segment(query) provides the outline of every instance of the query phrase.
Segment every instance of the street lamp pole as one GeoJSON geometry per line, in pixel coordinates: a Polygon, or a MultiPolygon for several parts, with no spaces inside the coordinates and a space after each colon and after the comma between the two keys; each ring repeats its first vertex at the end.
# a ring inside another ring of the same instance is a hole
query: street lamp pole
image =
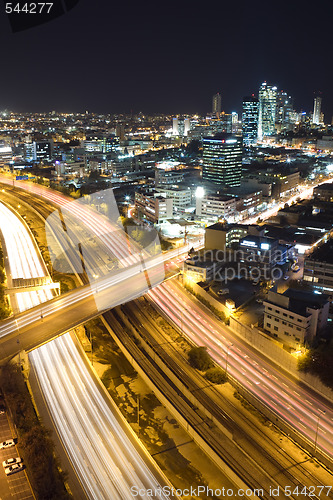
{"type": "Polygon", "coordinates": [[[320,419],[323,414],[324,416],[326,412],[321,410],[319,410],[320,414],[319,412],[317,419],[316,432],[315,438],[314,453],[315,454],[317,447],[318,437],[319,425],[320,419]]]}
{"type": "Polygon", "coordinates": [[[17,319],[15,317],[15,321],[17,329],[18,335],[17,339],[17,343],[19,348],[19,365],[21,365],[20,346],[20,335],[18,323],[17,319]]]}
{"type": "Polygon", "coordinates": [[[233,343],[232,343],[227,347],[226,358],[226,365],[225,370],[227,376],[228,370],[228,358],[230,349],[233,345],[233,343]]]}

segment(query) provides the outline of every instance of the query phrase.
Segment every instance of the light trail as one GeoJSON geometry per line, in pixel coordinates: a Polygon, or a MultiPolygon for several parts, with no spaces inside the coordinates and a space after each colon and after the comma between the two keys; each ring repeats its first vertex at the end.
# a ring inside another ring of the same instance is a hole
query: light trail
{"type": "Polygon", "coordinates": [[[252,351],[244,346],[225,326],[221,326],[219,321],[215,320],[193,301],[174,283],[169,281],[148,292],[150,297],[183,332],[195,345],[206,346],[211,357],[224,369],[227,361],[228,372],[251,393],[284,420],[310,441],[314,443],[316,436],[316,426],[320,414],[320,431],[317,445],[329,456],[333,456],[333,413],[332,409],[309,394],[307,390],[297,385],[284,376],[252,351]]]}
{"type": "MultiPolygon", "coordinates": [[[[306,389],[302,389],[293,383],[281,373],[275,370],[259,355],[255,355],[236,340],[234,336],[230,336],[227,329],[211,324],[211,318],[195,305],[192,300],[186,304],[188,325],[185,325],[184,330],[188,336],[194,335],[192,340],[199,345],[207,345],[216,361],[225,365],[227,352],[230,360],[231,374],[251,392],[274,412],[289,423],[304,437],[313,442],[316,438],[316,431],[314,423],[320,414],[320,427],[322,431],[318,437],[317,448],[321,449],[331,457],[333,456],[333,413],[331,409],[321,403],[319,399],[312,397],[306,389]],[[229,347],[231,343],[237,344],[237,348],[241,354],[239,356],[229,347]],[[263,373],[259,373],[259,366],[265,367],[263,373]],[[293,395],[296,390],[301,393],[301,397],[293,395]],[[204,325],[204,320],[208,323],[208,327],[204,325]],[[324,408],[327,414],[321,414],[324,408]],[[250,363],[254,358],[258,360],[250,363]],[[307,403],[308,399],[312,404],[307,403]]],[[[180,310],[185,307],[176,299],[175,291],[169,281],[149,292],[156,302],[162,304],[167,315],[180,326],[180,310]]],[[[127,244],[122,238],[117,241],[112,241],[112,234],[107,240],[102,233],[101,238],[111,252],[116,248],[121,258],[128,253],[127,244]]],[[[67,199],[62,196],[36,186],[30,185],[28,189],[37,194],[57,203],[63,204],[67,199]]],[[[94,230],[93,224],[98,226],[98,214],[91,219],[89,213],[85,213],[83,218],[88,220],[89,226],[94,230]]],[[[303,193],[310,196],[313,186],[303,193]]],[[[27,190],[25,183],[20,183],[20,187],[27,190]]],[[[71,215],[78,217],[74,209],[71,215]]],[[[134,265],[131,272],[135,271],[136,266],[134,265]]],[[[81,221],[83,216],[82,211],[80,215],[81,221]]],[[[71,204],[67,208],[70,212],[71,204]]],[[[298,194],[294,196],[295,200],[299,195],[298,194]]]]}
{"type": "MultiPolygon", "coordinates": [[[[113,402],[107,398],[100,384],[90,371],[71,335],[68,333],[28,354],[33,366],[53,420],[68,455],[89,499],[128,500],[131,486],[146,489],[157,489],[166,484],[157,466],[148,456],[131,431],[113,402]]],[[[19,278],[43,277],[45,273],[27,228],[7,207],[0,203],[0,226],[8,253],[9,266],[13,271],[12,276],[19,278]]],[[[20,311],[53,297],[51,290],[16,293],[20,311]]],[[[165,494],[161,493],[157,498],[168,498],[165,494]]],[[[150,495],[146,494],[142,498],[148,499],[150,495]]],[[[48,306],[44,306],[47,315],[48,306]]]]}

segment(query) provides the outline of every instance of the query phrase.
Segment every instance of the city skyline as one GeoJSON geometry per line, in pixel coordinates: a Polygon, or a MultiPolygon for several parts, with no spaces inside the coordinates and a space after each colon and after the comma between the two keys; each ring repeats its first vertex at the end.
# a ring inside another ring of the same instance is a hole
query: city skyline
{"type": "MultiPolygon", "coordinates": [[[[240,6],[224,6],[219,10],[223,30],[211,30],[211,10],[171,4],[157,12],[150,3],[142,6],[103,5],[103,12],[91,6],[87,0],[82,0],[72,11],[44,25],[18,33],[12,34],[6,15],[0,16],[0,38],[2,46],[7,48],[2,55],[2,65],[10,69],[1,83],[0,109],[7,108],[16,111],[90,111],[100,113],[126,113],[142,111],[146,113],[197,113],[204,114],[210,111],[212,96],[220,91],[222,98],[222,110],[240,112],[243,97],[257,92],[264,80],[295,97],[295,108],[312,111],[314,92],[322,91],[323,109],[329,123],[333,114],[333,97],[330,86],[332,71],[326,60],[326,48],[329,42],[329,15],[322,16],[320,23],[312,23],[312,12],[300,7],[298,2],[289,5],[285,2],[276,8],[258,0],[249,6],[243,1],[240,6]]],[[[323,10],[327,15],[333,6],[326,1],[323,10]]]]}

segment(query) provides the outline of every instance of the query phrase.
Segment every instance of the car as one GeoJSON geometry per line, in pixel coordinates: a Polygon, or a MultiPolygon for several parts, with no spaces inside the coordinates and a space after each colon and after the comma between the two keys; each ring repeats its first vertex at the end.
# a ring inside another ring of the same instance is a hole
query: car
{"type": "Polygon", "coordinates": [[[261,299],[256,299],[256,301],[258,304],[262,304],[263,302],[263,300],[261,299]]]}
{"type": "Polygon", "coordinates": [[[220,296],[223,295],[227,294],[229,293],[229,289],[227,288],[223,289],[222,289],[217,292],[219,296],[220,294],[220,296]]]}
{"type": "Polygon", "coordinates": [[[283,278],[285,281],[289,279],[291,277],[289,275],[285,275],[287,276],[283,276],[285,277],[283,278]]]}
{"type": "Polygon", "coordinates": [[[5,473],[6,475],[10,475],[20,471],[24,469],[24,465],[22,463],[18,463],[16,464],[12,464],[14,465],[5,468],[5,473]]]}
{"type": "Polygon", "coordinates": [[[300,269],[300,267],[298,266],[294,266],[296,267],[292,268],[293,273],[294,272],[298,272],[300,269]]]}
{"type": "Polygon", "coordinates": [[[10,439],[5,441],[1,443],[0,444],[0,449],[5,449],[10,447],[15,446],[15,443],[13,439],[10,439]]]}
{"type": "Polygon", "coordinates": [[[19,457],[13,458],[15,457],[11,458],[10,458],[2,462],[3,467],[5,468],[17,463],[21,463],[22,461],[23,460],[19,457]]]}

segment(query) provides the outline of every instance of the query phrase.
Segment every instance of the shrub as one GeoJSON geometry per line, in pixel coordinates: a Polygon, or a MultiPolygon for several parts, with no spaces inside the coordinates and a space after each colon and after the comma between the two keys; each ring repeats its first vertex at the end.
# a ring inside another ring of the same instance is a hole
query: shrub
{"type": "Polygon", "coordinates": [[[207,348],[202,346],[200,347],[193,347],[188,353],[189,362],[191,366],[198,369],[202,371],[206,371],[207,370],[213,366],[213,363],[208,353],[207,352],[207,348]]]}
{"type": "Polygon", "coordinates": [[[212,367],[206,371],[205,378],[211,382],[217,384],[222,384],[226,382],[227,380],[227,375],[225,371],[218,367],[212,367]]]}

